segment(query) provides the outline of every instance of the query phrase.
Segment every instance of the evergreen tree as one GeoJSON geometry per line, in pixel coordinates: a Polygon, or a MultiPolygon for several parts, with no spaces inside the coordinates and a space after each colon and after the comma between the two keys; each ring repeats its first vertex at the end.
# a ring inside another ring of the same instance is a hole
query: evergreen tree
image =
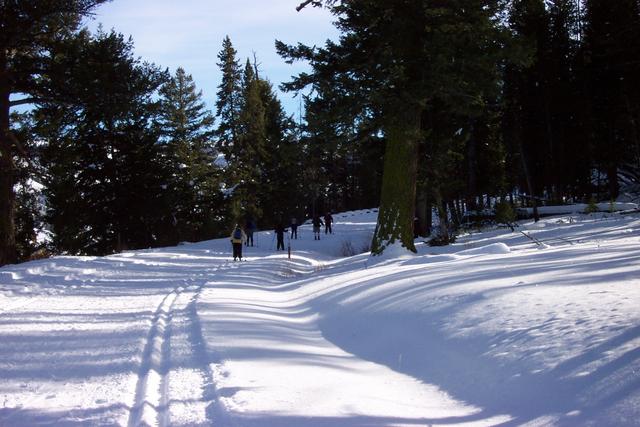
{"type": "Polygon", "coordinates": [[[640,65],[638,61],[640,54],[640,7],[636,0],[623,0],[612,2],[597,0],[587,0],[586,5],[584,44],[585,65],[590,95],[591,123],[591,131],[598,158],[597,167],[606,174],[608,183],[608,196],[612,199],[617,198],[619,192],[618,175],[627,158],[639,157],[638,122],[640,107],[640,65]]]}
{"type": "Polygon", "coordinates": [[[260,217],[262,213],[260,202],[266,154],[266,112],[261,91],[261,82],[257,76],[253,66],[247,58],[242,81],[242,100],[238,123],[238,133],[231,151],[226,173],[231,177],[233,185],[232,209],[234,222],[241,222],[245,216],[260,217]]]}
{"type": "Polygon", "coordinates": [[[15,220],[18,260],[28,260],[40,251],[45,252],[45,242],[39,239],[38,233],[46,233],[43,212],[44,203],[41,193],[42,186],[41,179],[43,172],[39,162],[38,146],[35,142],[31,113],[13,113],[11,117],[12,126],[11,130],[26,151],[27,157],[18,159],[16,163],[17,180],[16,191],[16,216],[15,220]]]}
{"type": "Polygon", "coordinates": [[[120,34],[99,32],[95,37],[84,31],[75,40],[55,51],[57,80],[50,87],[56,98],[64,102],[45,102],[36,112],[41,136],[47,143],[44,158],[47,169],[46,191],[48,202],[48,215],[54,234],[55,249],[75,254],[103,254],[128,248],[148,247],[165,243],[162,239],[166,224],[170,220],[163,189],[168,179],[160,158],[157,132],[152,125],[159,109],[153,95],[167,77],[156,68],[133,58],[133,45],[120,34]]]}
{"type": "Polygon", "coordinates": [[[304,169],[307,173],[306,194],[310,197],[308,210],[311,215],[322,212],[360,209],[379,205],[384,140],[380,137],[379,126],[370,114],[358,114],[351,110],[351,104],[338,94],[334,93],[333,87],[325,85],[314,98],[307,98],[305,112],[306,123],[304,142],[304,169]]]}
{"type": "Polygon", "coordinates": [[[474,67],[477,74],[494,76],[498,64],[491,47],[500,32],[497,18],[499,3],[479,0],[471,2],[422,2],[404,1],[389,3],[367,0],[339,3],[325,2],[338,18],[337,24],[342,33],[339,44],[328,42],[324,49],[313,49],[305,46],[289,47],[277,42],[277,48],[281,55],[289,60],[300,59],[309,60],[313,69],[313,74],[301,74],[290,88],[301,88],[309,84],[319,87],[327,82],[344,84],[345,92],[358,93],[360,109],[379,111],[386,140],[386,145],[379,217],[372,245],[373,254],[380,254],[388,245],[398,242],[409,250],[414,251],[413,234],[419,143],[429,133],[422,118],[431,110],[436,99],[451,108],[459,101],[472,110],[474,103],[467,100],[483,99],[484,78],[473,80],[467,78],[474,67]],[[468,44],[477,40],[475,32],[480,29],[483,36],[485,60],[465,62],[465,55],[468,51],[468,44]]]}
{"type": "Polygon", "coordinates": [[[242,73],[239,62],[236,57],[237,54],[228,35],[223,41],[222,48],[218,55],[219,62],[217,64],[222,73],[222,80],[218,88],[216,106],[216,115],[218,118],[218,126],[216,131],[216,135],[220,150],[227,156],[227,160],[231,160],[232,153],[231,150],[233,145],[236,141],[239,133],[239,129],[240,111],[242,107],[242,73]]]}
{"type": "Polygon", "coordinates": [[[28,103],[33,104],[49,96],[44,86],[50,77],[49,68],[52,59],[51,50],[58,42],[76,31],[82,18],[106,0],[41,0],[36,2],[24,0],[0,1],[0,265],[16,261],[17,257],[15,221],[16,200],[14,190],[18,175],[16,171],[16,158],[27,154],[20,142],[10,128],[10,107],[28,103]],[[26,98],[12,99],[12,95],[25,94],[26,98]]]}
{"type": "Polygon", "coordinates": [[[221,226],[216,226],[216,218],[219,218],[222,209],[219,172],[215,164],[216,154],[213,137],[213,129],[214,117],[207,111],[202,99],[202,93],[198,91],[191,75],[187,74],[182,68],[178,68],[175,74],[160,90],[161,99],[160,106],[160,119],[165,155],[171,178],[168,185],[170,204],[173,208],[172,214],[175,219],[176,242],[185,239],[194,240],[213,237],[221,226]]]}
{"type": "Polygon", "coordinates": [[[538,202],[544,191],[545,177],[545,161],[549,152],[548,113],[548,103],[545,98],[546,82],[544,56],[548,49],[548,16],[543,0],[516,0],[511,6],[509,21],[510,27],[519,46],[528,58],[528,60],[513,64],[509,64],[505,74],[505,123],[506,140],[511,141],[510,147],[513,159],[517,164],[522,176],[519,187],[524,189],[533,206],[535,219],[538,220],[537,208],[538,202]]]}
{"type": "Polygon", "coordinates": [[[259,83],[260,96],[264,107],[265,131],[264,166],[261,181],[261,193],[262,220],[265,225],[275,225],[279,222],[286,223],[292,215],[300,216],[303,212],[298,202],[303,198],[300,175],[302,168],[303,156],[300,142],[294,133],[295,126],[291,119],[287,117],[280,101],[274,92],[272,85],[266,80],[260,78],[259,83]]]}
{"type": "Polygon", "coordinates": [[[586,102],[581,80],[582,71],[579,66],[578,56],[579,40],[579,22],[578,9],[574,0],[553,0],[549,5],[549,49],[547,59],[546,107],[549,114],[547,131],[552,133],[552,156],[554,169],[549,173],[552,179],[550,193],[555,202],[561,202],[565,197],[584,198],[589,191],[591,152],[590,147],[584,142],[589,140],[584,125],[583,107],[586,102]]]}

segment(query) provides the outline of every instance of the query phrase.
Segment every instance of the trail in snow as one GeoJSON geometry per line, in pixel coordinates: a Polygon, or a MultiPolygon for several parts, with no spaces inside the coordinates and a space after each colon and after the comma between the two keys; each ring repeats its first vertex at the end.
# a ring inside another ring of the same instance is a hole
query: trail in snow
{"type": "Polygon", "coordinates": [[[521,228],[547,245],[540,247],[516,231],[496,229],[462,235],[454,246],[435,248],[418,244],[418,255],[396,254],[372,260],[368,256],[340,257],[342,247],[365,247],[375,226],[375,211],[337,214],[333,234],[314,242],[308,226],[299,227],[300,239],[292,241],[293,260],[269,247],[273,232],[261,232],[255,240],[263,246],[244,249],[251,262],[229,263],[230,245],[226,239],[176,247],[131,252],[105,257],[63,257],[0,268],[0,380],[0,427],[116,425],[120,426],[311,427],[375,427],[445,425],[485,426],[636,426],[640,415],[640,224],[637,215],[601,216],[574,215],[522,223],[521,228]]]}
{"type": "Polygon", "coordinates": [[[198,300],[203,289],[212,285],[209,278],[224,274],[225,269],[229,269],[229,264],[225,262],[208,274],[196,273],[184,280],[184,284],[172,290],[161,302],[151,323],[149,335],[142,357],[142,361],[135,396],[135,403],[130,415],[128,426],[164,427],[176,424],[195,426],[219,425],[223,422],[228,425],[228,418],[220,403],[220,399],[213,380],[213,373],[210,366],[211,356],[206,348],[197,309],[198,300]]]}
{"type": "MultiPolygon", "coordinates": [[[[187,310],[198,292],[216,270],[226,262],[226,258],[202,249],[199,254],[144,251],[101,258],[59,258],[20,265],[9,277],[17,286],[0,284],[0,301],[8,303],[12,311],[0,313],[0,341],[8,346],[0,349],[0,426],[18,426],[48,424],[61,425],[170,425],[168,410],[178,404],[165,373],[172,374],[171,331],[177,313],[195,314],[195,310],[187,310]]],[[[198,323],[190,318],[188,324],[198,323]]]]}
{"type": "Polygon", "coordinates": [[[166,426],[166,410],[168,401],[167,394],[167,373],[170,368],[170,357],[169,334],[173,308],[174,303],[182,291],[183,287],[178,287],[168,294],[161,302],[152,321],[152,325],[143,354],[141,368],[135,395],[135,403],[130,416],[129,426],[133,427],[141,425],[154,426],[166,426]]]}

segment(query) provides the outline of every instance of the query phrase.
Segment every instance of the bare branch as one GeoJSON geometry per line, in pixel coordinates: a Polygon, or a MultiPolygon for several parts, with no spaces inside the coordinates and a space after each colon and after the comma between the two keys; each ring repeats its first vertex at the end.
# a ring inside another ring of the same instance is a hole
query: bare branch
{"type": "Polygon", "coordinates": [[[314,3],[314,0],[306,0],[298,6],[296,7],[296,11],[300,12],[300,10],[301,10],[305,7],[311,3],[314,3]]]}
{"type": "Polygon", "coordinates": [[[29,159],[29,155],[13,132],[10,130],[6,130],[6,134],[10,141],[12,142],[19,154],[21,154],[25,159],[29,159]]]}
{"type": "Polygon", "coordinates": [[[20,105],[33,104],[40,100],[39,98],[31,97],[30,98],[26,98],[9,102],[9,106],[12,107],[18,106],[20,105]]]}

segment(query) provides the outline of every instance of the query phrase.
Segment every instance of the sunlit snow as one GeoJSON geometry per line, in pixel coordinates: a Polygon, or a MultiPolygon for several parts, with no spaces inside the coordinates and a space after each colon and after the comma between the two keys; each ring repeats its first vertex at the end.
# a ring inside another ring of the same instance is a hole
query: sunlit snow
{"type": "Polygon", "coordinates": [[[344,247],[367,248],[375,226],[375,210],[335,214],[334,233],[314,242],[309,224],[299,227],[299,239],[291,241],[292,259],[275,250],[273,231],[256,233],[256,247],[244,248],[247,261],[233,263],[228,239],[100,257],[60,257],[0,268],[0,426],[91,426],[95,425],[336,427],[461,425],[468,426],[637,426],[640,418],[640,216],[636,214],[575,214],[544,218],[540,223],[524,222],[513,232],[507,228],[468,232],[448,247],[430,247],[417,239],[418,255],[396,250],[378,258],[366,254],[344,257],[344,247]]]}

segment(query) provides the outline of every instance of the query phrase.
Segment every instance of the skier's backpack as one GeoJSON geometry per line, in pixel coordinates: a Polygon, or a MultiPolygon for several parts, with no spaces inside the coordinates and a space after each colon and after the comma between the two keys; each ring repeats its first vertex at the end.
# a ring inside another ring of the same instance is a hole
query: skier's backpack
{"type": "Polygon", "coordinates": [[[242,232],[240,228],[236,228],[233,234],[233,238],[236,240],[241,240],[242,238],[242,232]]]}

